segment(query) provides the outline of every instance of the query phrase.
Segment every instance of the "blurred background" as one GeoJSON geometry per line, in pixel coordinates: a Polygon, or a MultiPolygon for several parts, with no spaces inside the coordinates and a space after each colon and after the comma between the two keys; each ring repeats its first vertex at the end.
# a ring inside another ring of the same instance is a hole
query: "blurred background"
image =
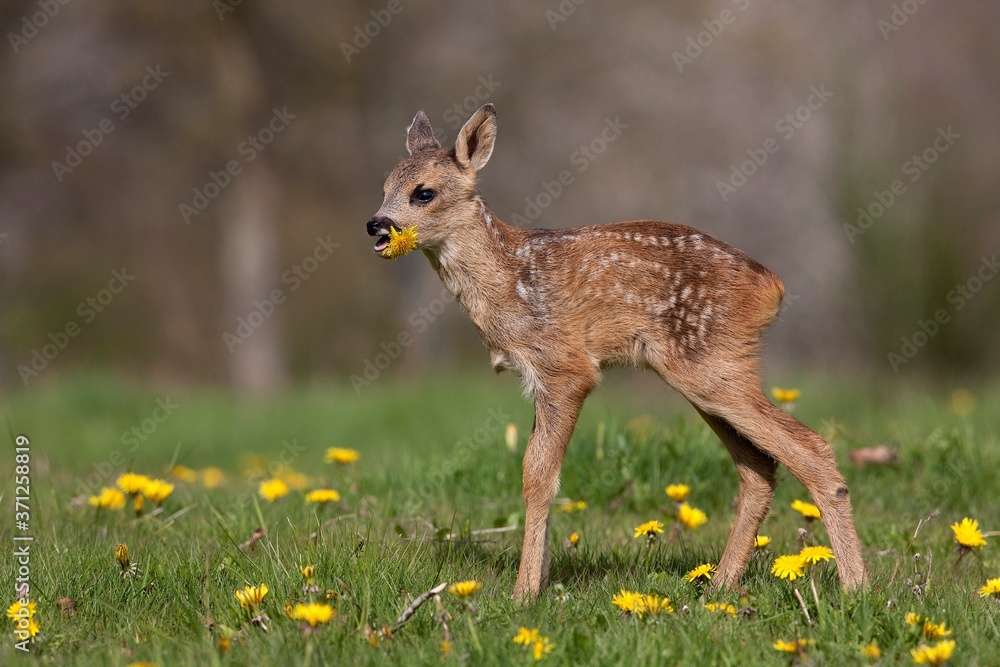
{"type": "Polygon", "coordinates": [[[554,228],[645,217],[693,225],[745,250],[783,277],[788,295],[781,320],[772,329],[767,356],[771,373],[801,368],[899,380],[970,381],[997,373],[1000,312],[994,255],[1000,250],[1000,68],[1000,4],[976,1],[950,4],[853,0],[809,6],[760,0],[615,4],[593,0],[487,3],[411,0],[264,3],[250,0],[96,3],[5,1],[0,16],[6,38],[0,68],[0,383],[6,390],[50,385],[68,374],[98,370],[152,384],[218,386],[256,394],[317,380],[363,390],[365,383],[473,368],[490,375],[480,339],[419,254],[391,263],[375,257],[363,225],[380,205],[382,180],[404,152],[405,129],[418,109],[426,110],[446,146],[471,112],[489,100],[499,111],[498,145],[481,177],[481,189],[494,212],[508,223],[554,228]],[[552,187],[568,171],[568,185],[552,187]]]}

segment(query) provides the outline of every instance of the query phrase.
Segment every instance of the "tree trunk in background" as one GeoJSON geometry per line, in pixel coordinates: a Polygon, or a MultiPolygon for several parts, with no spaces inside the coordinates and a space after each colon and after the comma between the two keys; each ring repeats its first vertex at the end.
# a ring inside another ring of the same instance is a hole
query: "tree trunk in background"
{"type": "Polygon", "coordinates": [[[237,391],[254,394],[268,393],[286,384],[288,377],[281,325],[283,304],[275,304],[270,301],[272,291],[280,287],[280,272],[275,224],[277,188],[274,175],[262,154],[245,166],[242,173],[234,177],[228,197],[220,211],[221,266],[227,316],[225,330],[232,333],[236,318],[241,317],[252,329],[250,335],[229,354],[228,364],[231,383],[237,391]],[[255,327],[260,317],[264,322],[255,327]]]}

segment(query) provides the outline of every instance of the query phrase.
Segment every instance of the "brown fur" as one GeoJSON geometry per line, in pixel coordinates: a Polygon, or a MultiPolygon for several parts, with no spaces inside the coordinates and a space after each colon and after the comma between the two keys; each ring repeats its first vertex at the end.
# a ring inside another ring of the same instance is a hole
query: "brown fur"
{"type": "Polygon", "coordinates": [[[368,228],[374,234],[416,226],[419,245],[480,332],[495,370],[515,370],[535,404],[536,420],[523,460],[524,497],[527,505],[524,544],[514,597],[535,598],[548,581],[548,507],[556,492],[562,458],[584,400],[600,381],[602,367],[622,364],[653,369],[696,407],[730,452],[739,473],[740,491],[735,522],[715,580],[718,585],[737,583],[749,560],[758,528],[768,513],[780,462],[805,485],[823,514],[844,588],[861,586],[866,577],[845,483],[828,444],[821,437],[770,403],[760,391],[757,356],[762,332],[776,316],[785,289],[775,275],[741,251],[689,227],[645,220],[559,230],[525,230],[505,225],[491,213],[477,192],[477,173],[489,160],[496,134],[496,114],[491,104],[477,111],[460,131],[454,151],[440,147],[424,112],[418,113],[408,132],[407,146],[412,154],[395,168],[385,183],[385,200],[368,228]],[[431,202],[417,202],[414,194],[425,187],[436,194],[431,202]]]}

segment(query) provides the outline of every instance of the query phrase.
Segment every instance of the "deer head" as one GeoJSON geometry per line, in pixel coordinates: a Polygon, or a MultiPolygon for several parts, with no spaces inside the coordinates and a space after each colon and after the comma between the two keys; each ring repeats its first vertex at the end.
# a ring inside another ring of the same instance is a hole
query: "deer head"
{"type": "Polygon", "coordinates": [[[490,159],[496,135],[496,112],[493,104],[486,104],[473,114],[459,132],[454,149],[444,150],[436,139],[429,119],[424,111],[419,111],[407,131],[406,147],[409,155],[392,170],[383,187],[384,199],[380,208],[367,224],[368,235],[379,237],[372,250],[381,255],[388,246],[390,227],[400,231],[411,227],[416,228],[419,248],[432,249],[437,247],[463,225],[472,223],[471,219],[479,215],[477,200],[477,174],[490,159]]]}

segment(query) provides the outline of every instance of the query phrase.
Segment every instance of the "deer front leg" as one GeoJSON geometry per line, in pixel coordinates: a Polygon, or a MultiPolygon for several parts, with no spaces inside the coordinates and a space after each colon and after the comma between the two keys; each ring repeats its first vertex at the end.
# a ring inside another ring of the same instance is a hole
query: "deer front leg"
{"type": "Polygon", "coordinates": [[[514,600],[525,601],[535,598],[547,584],[549,567],[549,511],[551,502],[558,488],[562,459],[584,400],[593,385],[580,386],[577,380],[574,391],[554,397],[542,394],[535,399],[535,423],[525,453],[523,464],[524,497],[526,504],[525,537],[514,595],[514,600]]]}

